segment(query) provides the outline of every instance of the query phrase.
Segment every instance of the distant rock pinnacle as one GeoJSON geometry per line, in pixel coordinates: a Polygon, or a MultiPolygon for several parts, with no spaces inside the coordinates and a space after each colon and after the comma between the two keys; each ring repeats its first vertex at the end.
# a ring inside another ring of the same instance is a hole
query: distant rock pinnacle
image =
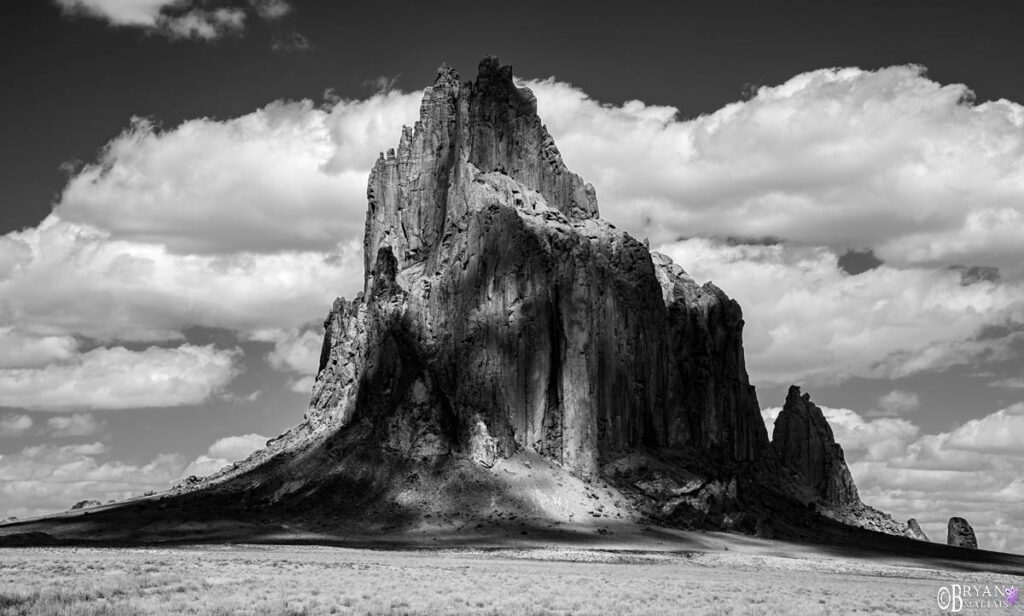
{"type": "Polygon", "coordinates": [[[951,546],[975,549],[979,548],[978,547],[976,536],[972,527],[965,518],[958,517],[951,517],[948,522],[947,535],[947,544],[951,546]]]}
{"type": "Polygon", "coordinates": [[[916,519],[912,518],[907,521],[907,536],[916,539],[927,542],[930,541],[926,533],[925,533],[916,519]]]}
{"type": "Polygon", "coordinates": [[[775,422],[772,440],[772,446],[779,461],[801,473],[806,483],[824,503],[836,507],[846,507],[860,504],[858,493],[846,463],[842,447],[835,441],[833,433],[820,408],[812,403],[808,394],[801,395],[800,387],[790,386],[784,406],[775,422]]]}

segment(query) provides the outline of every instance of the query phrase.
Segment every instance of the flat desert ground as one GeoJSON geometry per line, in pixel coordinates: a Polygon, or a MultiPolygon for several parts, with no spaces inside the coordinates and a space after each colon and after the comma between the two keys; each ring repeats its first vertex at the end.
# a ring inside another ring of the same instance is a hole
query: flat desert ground
{"type": "MultiPolygon", "coordinates": [[[[641,551],[610,543],[599,548],[535,546],[508,548],[365,548],[251,544],[146,548],[42,547],[0,549],[0,615],[154,615],[485,614],[592,614],[596,615],[643,614],[767,615],[938,614],[937,595],[941,586],[952,584],[1020,586],[1024,571],[989,572],[965,567],[932,567],[922,561],[908,561],[893,557],[852,558],[823,549],[716,533],[696,533],[695,549],[679,550],[675,542],[647,545],[641,551]]],[[[1014,614],[1019,608],[1000,607],[964,612],[1014,614]]]]}

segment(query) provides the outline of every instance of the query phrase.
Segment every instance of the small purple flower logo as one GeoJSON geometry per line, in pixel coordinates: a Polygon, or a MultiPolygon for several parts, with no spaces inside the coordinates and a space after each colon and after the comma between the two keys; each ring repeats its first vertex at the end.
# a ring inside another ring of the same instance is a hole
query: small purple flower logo
{"type": "Polygon", "coordinates": [[[1008,605],[1013,606],[1017,605],[1019,601],[1020,596],[1020,592],[1018,587],[1014,586],[1015,587],[1010,587],[1007,591],[1005,600],[1008,605]]]}

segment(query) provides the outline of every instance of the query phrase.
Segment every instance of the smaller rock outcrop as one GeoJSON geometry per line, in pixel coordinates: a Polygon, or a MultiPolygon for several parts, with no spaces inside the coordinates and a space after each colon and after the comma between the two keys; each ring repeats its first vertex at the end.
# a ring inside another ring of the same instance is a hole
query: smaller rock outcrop
{"type": "Polygon", "coordinates": [[[907,536],[914,539],[928,542],[930,540],[915,518],[912,518],[907,521],[907,536]]]}
{"type": "Polygon", "coordinates": [[[70,510],[79,510],[100,506],[102,505],[101,501],[89,499],[80,501],[71,506],[70,510]]]}
{"type": "Polygon", "coordinates": [[[772,446],[778,460],[801,475],[804,483],[824,505],[841,509],[861,505],[857,490],[847,465],[842,447],[835,441],[833,433],[820,408],[812,403],[808,394],[801,394],[800,387],[790,386],[785,404],[775,422],[772,440],[772,446]]]}
{"type": "Polygon", "coordinates": [[[978,547],[975,533],[973,529],[966,519],[959,517],[951,517],[948,522],[947,539],[947,544],[951,546],[975,549],[978,547]]]}

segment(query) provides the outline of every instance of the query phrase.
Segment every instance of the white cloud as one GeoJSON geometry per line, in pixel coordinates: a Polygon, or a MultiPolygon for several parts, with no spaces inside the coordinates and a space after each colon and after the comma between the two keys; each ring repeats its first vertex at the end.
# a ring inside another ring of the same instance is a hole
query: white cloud
{"type": "Polygon", "coordinates": [[[27,433],[33,427],[33,421],[30,416],[23,414],[7,414],[0,417],[0,438],[21,436],[27,433]]]}
{"type": "Polygon", "coordinates": [[[196,38],[208,40],[216,39],[229,33],[236,33],[242,31],[245,26],[246,13],[239,9],[220,8],[212,11],[200,10],[192,10],[181,15],[172,17],[161,15],[157,24],[173,38],[196,38]]]}
{"type": "Polygon", "coordinates": [[[225,437],[216,441],[208,450],[208,456],[223,458],[234,461],[243,459],[253,452],[265,446],[268,437],[259,434],[251,433],[246,435],[225,437]]]}
{"type": "Polygon", "coordinates": [[[775,87],[761,87],[753,97],[692,120],[677,120],[675,108],[630,101],[620,106],[603,105],[572,86],[551,80],[527,82],[537,95],[539,109],[569,165],[597,187],[603,215],[628,230],[659,243],[683,236],[769,236],[836,249],[873,247],[880,257],[895,264],[992,265],[1023,274],[1019,237],[1024,229],[1024,106],[1004,100],[975,105],[966,85],[934,83],[916,66],[895,66],[872,72],[853,68],[823,69],[801,74],[775,87]]]}
{"type": "MultiPolygon", "coordinates": [[[[73,356],[78,350],[78,343],[72,336],[37,336],[27,335],[17,330],[13,326],[0,327],[0,369],[28,367],[43,365],[54,361],[65,360],[73,356]]],[[[0,246],[0,254],[4,250],[0,246]]]]}
{"type": "Polygon", "coordinates": [[[182,472],[183,476],[207,476],[234,462],[242,460],[255,451],[264,447],[268,438],[261,435],[252,433],[247,435],[225,437],[218,440],[211,445],[206,453],[199,456],[182,472]]]}
{"type": "Polygon", "coordinates": [[[226,385],[237,373],[236,360],[238,351],[217,349],[211,345],[199,346],[185,344],[175,348],[150,347],[142,351],[131,351],[122,347],[98,348],[85,353],[66,363],[52,364],[40,368],[0,370],[0,406],[47,411],[73,409],[123,409],[188,405],[201,403],[226,385]]]}
{"type": "Polygon", "coordinates": [[[319,366],[324,334],[321,327],[320,331],[311,329],[286,331],[275,330],[256,332],[252,338],[275,343],[274,349],[267,355],[267,362],[276,369],[295,372],[304,375],[312,375],[316,373],[319,366]]]}
{"type": "Polygon", "coordinates": [[[179,0],[56,0],[56,4],[61,7],[64,12],[73,14],[80,13],[106,19],[113,25],[126,25],[156,27],[158,18],[165,7],[180,4],[179,0]]]}
{"type": "Polygon", "coordinates": [[[942,268],[896,268],[885,265],[853,277],[840,270],[836,253],[825,247],[735,244],[705,239],[690,239],[659,247],[699,281],[712,280],[742,305],[746,324],[744,345],[752,381],[774,384],[836,382],[852,377],[891,378],[1013,357],[1022,334],[1014,330],[995,337],[978,338],[987,325],[1019,323],[1024,303],[1024,283],[983,282],[963,287],[959,272],[942,268]]]}
{"type": "Polygon", "coordinates": [[[87,166],[69,182],[55,211],[62,220],[90,225],[110,232],[113,238],[161,244],[181,253],[214,253],[331,250],[340,242],[361,240],[366,203],[366,184],[369,171],[379,152],[394,145],[403,123],[412,122],[418,110],[420,93],[387,92],[362,101],[339,101],[329,110],[317,108],[309,101],[274,103],[245,116],[224,121],[204,119],[190,120],[171,130],[159,131],[151,121],[136,118],[126,131],[106,145],[97,162],[87,166]]]}
{"type": "Polygon", "coordinates": [[[293,11],[291,5],[285,0],[249,0],[250,3],[261,17],[265,19],[272,20],[281,18],[293,11]]]}
{"type": "Polygon", "coordinates": [[[137,496],[149,490],[164,490],[180,477],[185,464],[180,455],[162,454],[145,464],[132,464],[114,460],[104,460],[109,451],[103,443],[64,446],[44,445],[28,447],[14,454],[0,455],[0,502],[4,510],[3,517],[12,516],[24,517],[66,510],[77,501],[95,499],[103,502],[137,496]]]}
{"type": "Polygon", "coordinates": [[[23,327],[34,336],[83,336],[105,340],[159,340],[179,338],[182,329],[195,325],[224,328],[246,333],[260,329],[293,329],[321,320],[335,294],[351,294],[361,287],[361,251],[366,179],[377,153],[389,146],[418,109],[419,95],[387,92],[362,101],[338,101],[327,111],[307,102],[275,103],[251,114],[226,121],[194,120],[168,131],[158,131],[152,123],[139,120],[104,149],[97,164],[87,166],[69,182],[53,214],[36,227],[0,237],[0,327],[23,327]]]}
{"type": "Polygon", "coordinates": [[[245,331],[273,328],[289,329],[324,319],[334,293],[360,288],[362,261],[358,243],[352,242],[329,252],[279,252],[265,255],[243,252],[220,255],[173,254],[160,244],[112,240],[109,234],[92,227],[63,222],[53,215],[35,228],[8,234],[7,238],[26,248],[22,261],[6,279],[0,279],[0,326],[4,321],[57,335],[80,335],[103,340],[116,339],[150,341],[181,338],[181,330],[196,325],[245,331]]]}
{"type": "Polygon", "coordinates": [[[76,413],[71,415],[50,417],[47,421],[47,429],[50,435],[54,437],[64,437],[87,436],[96,434],[103,428],[103,422],[97,420],[91,413],[76,413]]]}
{"type": "Polygon", "coordinates": [[[135,27],[162,34],[172,38],[196,38],[210,40],[244,30],[247,13],[251,12],[268,21],[279,19],[290,12],[292,6],[285,0],[251,0],[244,6],[224,6],[210,9],[200,8],[206,4],[200,0],[54,0],[65,15],[82,15],[104,20],[113,27],[135,27]]]}
{"type": "Polygon", "coordinates": [[[1014,456],[1024,456],[1024,402],[1015,405],[978,419],[972,419],[951,432],[947,444],[949,448],[975,452],[992,453],[1014,456]]]}
{"type": "Polygon", "coordinates": [[[293,392],[305,395],[311,395],[312,390],[315,380],[314,375],[307,375],[300,378],[290,380],[288,383],[289,390],[293,392]]]}
{"type": "Polygon", "coordinates": [[[880,397],[877,404],[877,408],[867,413],[868,416],[891,417],[903,415],[917,410],[920,406],[920,402],[919,397],[916,393],[899,390],[894,390],[880,397]]]}

